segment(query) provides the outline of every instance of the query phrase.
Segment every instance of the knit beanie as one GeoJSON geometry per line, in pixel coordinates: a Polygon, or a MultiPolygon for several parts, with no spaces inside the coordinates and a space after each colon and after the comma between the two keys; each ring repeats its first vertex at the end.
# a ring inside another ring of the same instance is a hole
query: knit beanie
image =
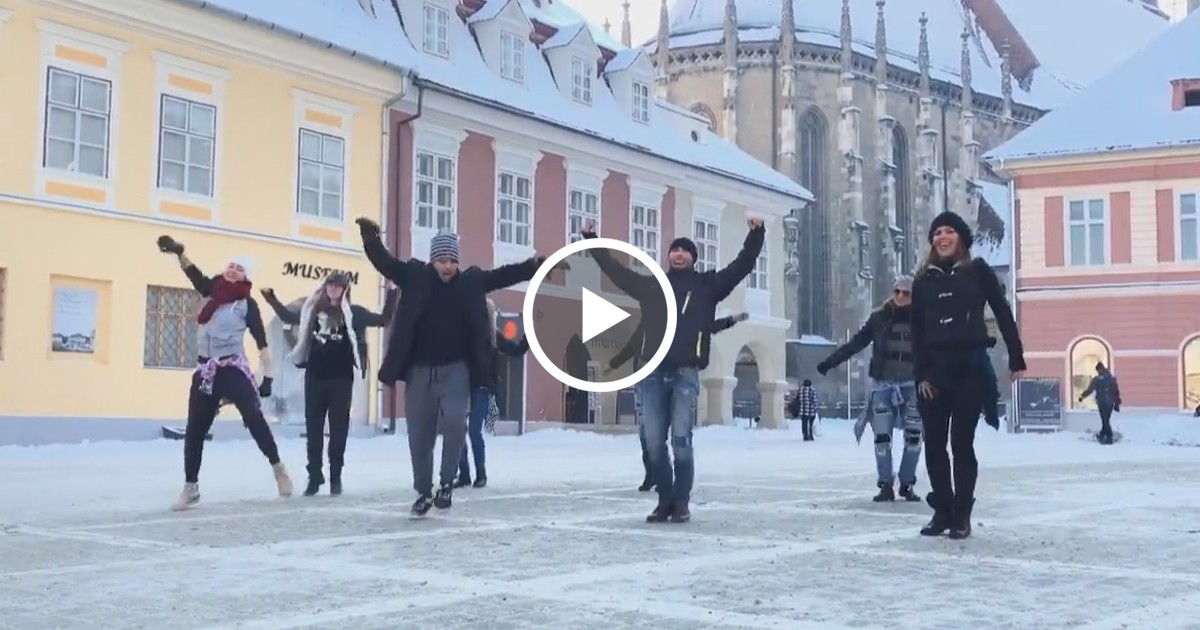
{"type": "Polygon", "coordinates": [[[694,242],[690,239],[686,237],[678,237],[672,241],[668,249],[668,253],[676,249],[682,249],[690,254],[694,263],[698,258],[698,251],[694,242]]]}
{"type": "Polygon", "coordinates": [[[442,259],[448,259],[455,263],[459,263],[460,252],[459,239],[456,234],[443,232],[436,235],[431,239],[430,250],[430,261],[442,259]]]}
{"type": "Polygon", "coordinates": [[[960,241],[965,248],[970,249],[973,244],[973,232],[964,219],[959,215],[951,211],[945,211],[936,216],[930,226],[928,234],[928,239],[931,245],[934,237],[934,232],[941,227],[949,227],[959,234],[960,241]]]}
{"type": "Polygon", "coordinates": [[[244,255],[231,258],[229,262],[238,265],[242,267],[247,278],[248,279],[253,276],[255,269],[255,261],[252,257],[245,255],[244,255]]]}

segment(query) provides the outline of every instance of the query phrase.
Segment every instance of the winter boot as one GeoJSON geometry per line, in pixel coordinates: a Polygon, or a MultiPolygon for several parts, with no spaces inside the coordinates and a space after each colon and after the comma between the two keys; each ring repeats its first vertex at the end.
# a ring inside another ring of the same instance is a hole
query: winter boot
{"type": "Polygon", "coordinates": [[[455,481],[453,485],[454,488],[462,488],[467,487],[472,485],[472,481],[469,475],[464,476],[460,474],[455,481]]]}
{"type": "Polygon", "coordinates": [[[452,500],[453,488],[451,484],[443,484],[439,489],[433,499],[433,505],[440,510],[449,509],[452,505],[452,500]]]}
{"type": "Polygon", "coordinates": [[[921,501],[920,497],[914,492],[912,485],[901,485],[899,489],[899,496],[908,502],[917,502],[921,501]]]}
{"type": "Polygon", "coordinates": [[[183,511],[188,509],[200,501],[200,495],[197,483],[185,483],[183,488],[178,497],[172,505],[172,510],[177,511],[183,511]]]}
{"type": "Polygon", "coordinates": [[[686,523],[690,521],[690,511],[688,501],[676,501],[673,506],[669,517],[671,523],[686,523]]]}
{"type": "Polygon", "coordinates": [[[427,492],[425,493],[421,493],[413,504],[410,511],[411,516],[416,517],[424,517],[430,510],[433,506],[433,497],[427,492]]]}
{"type": "Polygon", "coordinates": [[[934,509],[934,515],[924,528],[919,531],[922,536],[939,536],[945,534],[951,527],[953,520],[953,497],[942,497],[931,491],[926,497],[927,504],[934,509]]]}
{"type": "Polygon", "coordinates": [[[958,499],[949,529],[948,537],[955,540],[960,540],[968,538],[971,534],[972,530],[971,521],[971,516],[975,500],[973,499],[958,499]]]}
{"type": "Polygon", "coordinates": [[[480,489],[486,487],[487,483],[487,477],[483,475],[479,475],[476,479],[472,485],[473,488],[480,489]]]}
{"type": "Polygon", "coordinates": [[[306,497],[311,497],[317,495],[321,486],[325,483],[325,479],[322,473],[318,472],[318,473],[309,475],[307,485],[303,494],[306,497]]]}
{"type": "Polygon", "coordinates": [[[672,504],[666,500],[660,499],[658,503],[652,512],[645,519],[647,523],[662,523],[666,522],[671,518],[672,512],[672,504]]]}
{"type": "Polygon", "coordinates": [[[271,466],[276,481],[279,496],[284,497],[290,497],[294,491],[293,483],[283,463],[279,462],[271,466]]]}
{"type": "Polygon", "coordinates": [[[889,482],[880,482],[878,485],[879,489],[879,493],[873,497],[873,502],[890,502],[895,500],[895,496],[893,484],[889,482]]]}
{"type": "Polygon", "coordinates": [[[340,471],[332,472],[330,479],[330,496],[341,496],[343,489],[340,471]]]}
{"type": "Polygon", "coordinates": [[[650,474],[647,473],[642,483],[638,488],[638,492],[649,492],[655,488],[655,484],[650,474]]]}

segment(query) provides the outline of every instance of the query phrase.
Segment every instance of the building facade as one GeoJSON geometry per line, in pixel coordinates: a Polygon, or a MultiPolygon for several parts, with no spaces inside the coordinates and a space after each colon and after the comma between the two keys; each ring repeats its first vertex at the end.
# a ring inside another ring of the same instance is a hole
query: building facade
{"type": "MultiPolygon", "coordinates": [[[[1150,3],[1119,0],[1044,2],[1037,0],[931,0],[924,2],[827,0],[766,3],[729,0],[663,0],[658,35],[647,47],[662,77],[660,96],[704,115],[719,134],[811,190],[817,200],[798,217],[799,227],[789,245],[787,317],[794,322],[795,364],[790,366],[794,378],[815,377],[815,364],[865,320],[871,310],[886,298],[894,275],[911,272],[927,248],[926,227],[937,212],[953,208],[977,227],[980,245],[991,250],[1011,241],[996,202],[984,203],[984,184],[1001,182],[979,159],[982,154],[1008,140],[1168,27],[1165,15],[1150,3]]],[[[845,373],[814,379],[823,397],[844,400],[847,379],[845,373]]],[[[864,356],[848,364],[857,392],[865,375],[864,356]]]]}
{"type": "MultiPolygon", "coordinates": [[[[181,420],[195,358],[196,314],[199,300],[173,259],[158,252],[154,239],[165,233],[186,244],[188,256],[206,273],[216,273],[235,255],[250,255],[255,261],[254,288],[273,288],[284,301],[306,295],[330,269],[348,270],[356,281],[355,300],[371,308],[379,306],[380,280],[361,255],[353,217],[381,215],[385,102],[401,94],[405,76],[386,59],[350,55],[288,30],[186,3],[139,0],[104,1],[6,0],[0,10],[0,117],[5,146],[0,155],[0,322],[0,417],[34,417],[181,420]]],[[[287,361],[280,325],[263,303],[273,339],[279,405],[299,386],[287,361]]],[[[365,385],[356,396],[355,415],[364,422],[375,403],[365,385]]],[[[375,22],[370,10],[347,19],[375,22]]]]}
{"type": "MultiPolygon", "coordinates": [[[[768,426],[779,426],[786,388],[783,349],[789,323],[783,316],[784,216],[810,199],[806,190],[710,132],[703,118],[655,98],[657,75],[644,51],[623,47],[568,14],[564,5],[544,0],[428,1],[422,6],[401,4],[396,39],[410,42],[420,61],[411,92],[394,107],[388,244],[403,257],[426,258],[429,239],[441,229],[460,233],[464,264],[491,267],[551,253],[579,237],[580,230],[594,220],[602,236],[633,243],[661,262],[667,245],[676,235],[692,236],[700,247],[702,268],[731,262],[745,237],[748,219],[761,216],[768,224],[768,242],[755,272],[723,305],[725,312],[748,311],[752,319],[716,339],[709,369],[702,374],[701,417],[706,423],[730,421],[735,358],[746,347],[759,357],[761,374],[758,385],[768,426]]],[[[599,423],[633,422],[619,395],[581,396],[552,379],[530,356],[508,364],[499,402],[502,418],[599,423]]],[[[579,341],[580,295],[547,288],[538,297],[537,335],[543,347],[564,349],[564,362],[581,377],[602,372],[632,331],[620,325],[585,344],[579,341]]],[[[493,294],[503,312],[521,313],[525,286],[493,294]]],[[[398,386],[386,413],[404,417],[402,388],[398,386]]],[[[569,273],[590,276],[587,286],[603,286],[596,269],[572,269],[569,273]]],[[[631,311],[637,305],[610,293],[604,297],[631,311]]]]}
{"type": "Polygon", "coordinates": [[[1125,407],[1194,408],[1200,403],[1200,236],[1200,43],[1200,15],[1192,15],[1157,39],[1115,71],[1096,82],[1076,100],[1045,117],[1019,137],[988,155],[993,164],[1012,176],[1016,195],[1018,234],[1016,269],[1017,315],[1031,375],[1061,379],[1065,408],[1093,408],[1092,400],[1077,401],[1100,362],[1112,368],[1119,380],[1125,407]],[[1108,120],[1142,121],[1138,124],[1113,127],[1108,120]]]}

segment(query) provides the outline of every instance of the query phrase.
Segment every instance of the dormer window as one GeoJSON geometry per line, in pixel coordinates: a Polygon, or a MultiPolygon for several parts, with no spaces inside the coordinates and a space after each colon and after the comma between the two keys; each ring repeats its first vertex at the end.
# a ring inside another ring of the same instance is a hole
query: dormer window
{"type": "Polygon", "coordinates": [[[423,12],[423,48],[425,52],[443,57],[449,57],[449,22],[450,16],[448,11],[441,7],[426,3],[423,12]]]}
{"type": "Polygon", "coordinates": [[[648,84],[640,81],[634,81],[632,84],[632,116],[634,121],[641,123],[649,123],[650,113],[650,89],[648,84]]]}
{"type": "Polygon", "coordinates": [[[572,61],[572,96],[575,101],[585,104],[591,105],[593,100],[592,89],[592,70],[595,64],[590,64],[584,59],[575,56],[572,61]]]}
{"type": "Polygon", "coordinates": [[[501,37],[501,54],[500,73],[505,78],[520,83],[524,82],[525,43],[524,39],[510,32],[502,32],[501,37]]]}
{"type": "Polygon", "coordinates": [[[1171,81],[1172,97],[1171,105],[1172,111],[1179,111],[1186,108],[1200,107],[1200,77],[1174,79],[1171,81]]]}
{"type": "Polygon", "coordinates": [[[1183,95],[1183,107],[1187,108],[1194,107],[1200,107],[1200,88],[1185,91],[1183,95]]]}

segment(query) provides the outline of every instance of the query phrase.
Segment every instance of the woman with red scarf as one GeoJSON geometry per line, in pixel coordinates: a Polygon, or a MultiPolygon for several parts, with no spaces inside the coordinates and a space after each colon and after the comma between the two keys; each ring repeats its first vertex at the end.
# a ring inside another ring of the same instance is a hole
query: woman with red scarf
{"type": "Polygon", "coordinates": [[[193,286],[206,299],[198,315],[197,367],[192,376],[184,444],[185,485],[172,507],[175,511],[188,509],[200,500],[198,480],[204,442],[224,399],[236,407],[255,442],[272,467],[279,495],[286,497],[292,494],[293,484],[280,458],[272,433],[262,411],[260,399],[271,395],[270,361],[265,329],[257,302],[251,296],[252,285],[248,278],[251,263],[246,259],[232,259],[219,276],[207,277],[184,255],[183,245],[166,236],[158,238],[159,250],[177,255],[181,267],[193,286]],[[249,331],[259,350],[264,373],[261,385],[257,383],[244,350],[244,335],[249,331]]]}

